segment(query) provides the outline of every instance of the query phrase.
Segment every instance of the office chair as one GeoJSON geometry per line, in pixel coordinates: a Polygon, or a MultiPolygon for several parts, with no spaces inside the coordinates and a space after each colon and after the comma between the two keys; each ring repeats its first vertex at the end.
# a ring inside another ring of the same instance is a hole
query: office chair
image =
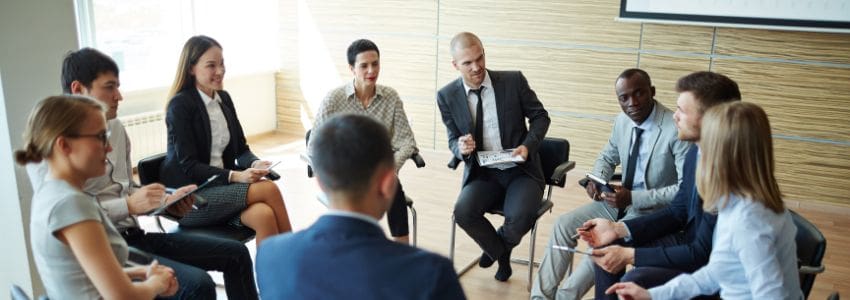
{"type": "Polygon", "coordinates": [[[799,271],[801,289],[804,295],[804,298],[808,298],[817,274],[824,272],[825,268],[822,263],[826,248],[826,241],[824,236],[816,226],[794,211],[789,210],[797,230],[795,239],[797,247],[797,252],[799,271]]]}
{"type": "MultiPolygon", "coordinates": [[[[407,208],[410,210],[412,219],[412,245],[417,246],[417,239],[418,235],[417,230],[417,214],[411,198],[406,196],[405,199],[407,208]]],[[[426,164],[424,160],[418,152],[413,153],[409,159],[413,160],[417,168],[424,168],[426,164]]],[[[312,167],[311,160],[308,155],[301,155],[302,159],[307,163],[307,177],[312,178],[314,173],[312,167]]],[[[318,200],[325,206],[329,206],[328,200],[322,196],[318,196],[318,200]]],[[[309,146],[309,141],[312,130],[308,130],[305,134],[305,143],[309,146]]]]}
{"type": "MultiPolygon", "coordinates": [[[[530,239],[530,254],[528,260],[512,258],[511,262],[529,266],[527,278],[527,288],[529,292],[531,287],[533,268],[540,263],[534,261],[534,256],[536,232],[538,221],[547,211],[550,212],[553,207],[553,203],[551,198],[554,185],[563,188],[566,180],[566,173],[575,168],[575,161],[569,161],[569,153],[570,147],[569,143],[566,139],[556,138],[545,138],[537,152],[540,156],[543,173],[548,188],[544,197],[536,214],[536,218],[531,230],[530,239]]],[[[450,242],[450,260],[454,262],[456,226],[455,216],[452,214],[452,226],[450,242]]],[[[480,258],[477,258],[459,271],[457,276],[462,276],[476,264],[480,258]]],[[[447,166],[451,169],[456,169],[461,161],[454,156],[447,166]]],[[[500,215],[504,215],[500,206],[489,209],[488,213],[500,215]]]]}
{"type": "MultiPolygon", "coordinates": [[[[176,226],[178,227],[170,232],[175,233],[180,233],[200,235],[236,240],[245,243],[251,240],[255,237],[255,232],[251,228],[244,226],[239,227],[229,224],[222,224],[220,225],[198,227],[176,226]]],[[[161,167],[166,157],[166,153],[161,153],[143,159],[138,162],[137,167],[140,183],[146,185],[160,181],[159,176],[161,167]]],[[[162,233],[167,232],[162,225],[160,218],[156,215],[156,223],[162,233]]]]}

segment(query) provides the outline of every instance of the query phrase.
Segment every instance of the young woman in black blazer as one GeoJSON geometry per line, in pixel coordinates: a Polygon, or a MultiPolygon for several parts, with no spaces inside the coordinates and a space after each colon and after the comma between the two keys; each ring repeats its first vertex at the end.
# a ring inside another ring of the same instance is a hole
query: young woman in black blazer
{"type": "Polygon", "coordinates": [[[232,101],[222,84],[225,71],[222,48],[218,42],[208,36],[194,36],[185,43],[170,94],[171,98],[167,105],[166,120],[168,131],[167,157],[161,170],[161,177],[166,186],[182,186],[188,184],[202,184],[213,176],[218,175],[209,186],[198,192],[209,204],[188,214],[178,222],[184,226],[203,226],[227,223],[242,224],[255,230],[258,244],[267,237],[292,230],[280,190],[274,182],[262,179],[269,171],[270,162],[257,158],[249,149],[232,101]]]}

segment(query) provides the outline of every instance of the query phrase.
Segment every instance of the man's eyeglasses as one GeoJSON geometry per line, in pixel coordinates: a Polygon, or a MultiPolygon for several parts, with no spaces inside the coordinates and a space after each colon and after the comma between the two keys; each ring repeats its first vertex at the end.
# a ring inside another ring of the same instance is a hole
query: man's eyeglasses
{"type": "Polygon", "coordinates": [[[111,134],[112,133],[108,131],[104,131],[96,134],[70,134],[66,135],[66,137],[73,138],[95,138],[102,142],[103,146],[105,147],[109,145],[109,138],[111,134]]]}

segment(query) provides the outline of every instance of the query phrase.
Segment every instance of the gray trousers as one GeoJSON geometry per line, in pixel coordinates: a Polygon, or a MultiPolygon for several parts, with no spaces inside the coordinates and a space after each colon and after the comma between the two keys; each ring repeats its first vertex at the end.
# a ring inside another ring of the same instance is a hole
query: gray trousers
{"type": "Polygon", "coordinates": [[[552,248],[553,245],[576,247],[578,242],[571,237],[576,234],[576,228],[580,227],[585,222],[594,218],[603,218],[614,220],[617,214],[617,209],[610,207],[601,201],[586,204],[560,216],[554,224],[547,248],[536,277],[532,285],[531,299],[553,299],[566,300],[579,299],[590,290],[594,283],[594,272],[593,261],[587,257],[582,257],[580,262],[574,268],[573,272],[562,285],[561,282],[565,276],[568,269],[573,260],[573,253],[552,248]]]}

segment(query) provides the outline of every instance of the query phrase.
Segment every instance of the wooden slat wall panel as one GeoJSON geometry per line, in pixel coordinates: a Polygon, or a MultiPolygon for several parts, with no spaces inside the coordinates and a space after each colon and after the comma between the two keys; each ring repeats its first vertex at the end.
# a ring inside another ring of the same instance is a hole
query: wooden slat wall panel
{"type": "Polygon", "coordinates": [[[307,11],[318,26],[321,32],[333,31],[356,32],[363,34],[385,32],[393,32],[408,36],[412,35],[429,36],[435,35],[437,14],[437,2],[426,0],[360,0],[355,2],[343,0],[304,1],[307,11]]]}
{"type": "Polygon", "coordinates": [[[824,33],[766,30],[718,28],[715,49],[716,54],[739,56],[801,60],[850,64],[850,37],[846,34],[824,33]]]}
{"type": "MultiPolygon", "coordinates": [[[[625,68],[634,67],[636,54],[600,52],[574,49],[558,49],[530,46],[495,45],[485,48],[487,67],[492,70],[521,70],[531,86],[547,109],[559,111],[567,111],[591,114],[616,114],[620,108],[597,104],[615,99],[614,84],[617,75],[625,68]]],[[[449,63],[439,64],[438,84],[439,88],[461,76],[449,63]]],[[[440,46],[448,57],[448,44],[440,46]]]]}
{"type": "Polygon", "coordinates": [[[458,32],[465,31],[474,32],[482,38],[510,40],[511,42],[524,41],[536,43],[565,43],[585,45],[596,45],[620,48],[634,48],[638,47],[640,25],[635,23],[620,23],[613,21],[619,11],[610,8],[618,6],[619,0],[536,1],[532,2],[520,0],[498,1],[476,1],[452,0],[450,1],[440,1],[440,36],[450,38],[458,32]]]}
{"type": "Polygon", "coordinates": [[[816,143],[801,141],[778,139],[774,138],[776,173],[785,200],[795,200],[804,203],[811,200],[835,202],[836,196],[847,199],[847,186],[850,186],[850,177],[846,176],[850,168],[850,157],[847,146],[816,143]]]}
{"type": "Polygon", "coordinates": [[[706,54],[711,53],[713,35],[714,28],[699,26],[665,25],[659,24],[644,24],[643,27],[641,49],[648,50],[671,51],[677,51],[706,54]]]}
{"type": "Polygon", "coordinates": [[[675,85],[678,79],[682,76],[697,70],[708,70],[710,62],[708,57],[702,58],[680,57],[665,55],[661,55],[641,54],[640,67],[649,73],[654,86],[656,87],[656,99],[670,109],[675,111],[678,94],[675,90],[675,85]]]}
{"type": "MultiPolygon", "coordinates": [[[[850,35],[615,22],[619,0],[544,1],[531,3],[519,0],[493,1],[440,0],[436,1],[282,1],[281,6],[281,73],[277,77],[279,130],[301,130],[309,124],[318,101],[334,85],[351,78],[343,52],[352,40],[363,37],[373,39],[382,49],[381,83],[396,88],[402,96],[418,142],[422,149],[447,150],[446,134],[434,99],[437,90],[460,75],[452,66],[448,46],[450,38],[459,31],[473,31],[483,39],[487,55],[487,66],[494,70],[522,70],[554,120],[549,135],[569,138],[580,169],[589,168],[608,136],[612,118],[621,111],[615,101],[613,86],[615,78],[623,69],[638,66],[649,71],[657,91],[656,98],[671,109],[675,109],[674,82],[692,71],[711,70],[727,74],[738,82],[746,100],[763,105],[770,115],[776,138],[778,174],[787,197],[806,203],[804,191],[817,190],[815,200],[850,205],[850,198],[834,189],[849,183],[835,178],[850,178],[846,152],[850,153],[850,47],[850,35]]],[[[444,161],[428,162],[443,165],[444,161]]]]}
{"type": "Polygon", "coordinates": [[[570,160],[576,161],[576,170],[572,176],[577,180],[583,177],[584,173],[592,169],[593,165],[599,153],[607,142],[613,125],[613,117],[609,120],[604,119],[574,118],[565,117],[558,115],[554,115],[547,136],[563,138],[567,139],[570,143],[571,147],[570,152],[570,160]]]}
{"type": "Polygon", "coordinates": [[[755,62],[747,62],[719,59],[714,62],[714,69],[731,77],[739,83],[744,100],[754,102],[762,106],[768,112],[775,134],[791,135],[803,137],[827,139],[850,143],[850,80],[850,68],[833,68],[798,64],[755,62]]]}

